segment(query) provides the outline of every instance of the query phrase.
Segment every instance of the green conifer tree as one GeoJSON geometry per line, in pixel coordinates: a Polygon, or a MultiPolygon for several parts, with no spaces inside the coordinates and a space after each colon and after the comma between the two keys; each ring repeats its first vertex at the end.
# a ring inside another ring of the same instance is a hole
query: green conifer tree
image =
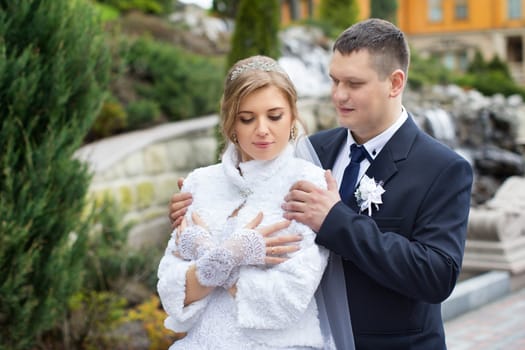
{"type": "Polygon", "coordinates": [[[22,1],[0,0],[0,150],[0,267],[0,350],[29,349],[42,332],[53,327],[66,308],[69,297],[76,291],[79,285],[89,221],[83,214],[90,177],[85,165],[74,159],[74,152],[82,142],[96,116],[108,84],[109,72],[109,51],[104,45],[102,29],[91,11],[91,4],[84,0],[26,0],[22,1]]]}
{"type": "Polygon", "coordinates": [[[232,39],[231,49],[228,56],[227,63],[228,69],[238,60],[254,55],[265,55],[271,57],[276,58],[280,55],[278,34],[280,19],[280,0],[240,0],[237,15],[235,21],[235,27],[232,39]]]}
{"type": "Polygon", "coordinates": [[[320,21],[326,25],[329,29],[327,34],[332,37],[336,37],[344,30],[353,24],[357,22],[359,13],[359,7],[356,0],[321,0],[320,4],[319,13],[320,21]]]}
{"type": "Polygon", "coordinates": [[[394,23],[396,22],[396,12],[398,7],[397,0],[371,0],[370,5],[371,17],[384,19],[394,23]]]}

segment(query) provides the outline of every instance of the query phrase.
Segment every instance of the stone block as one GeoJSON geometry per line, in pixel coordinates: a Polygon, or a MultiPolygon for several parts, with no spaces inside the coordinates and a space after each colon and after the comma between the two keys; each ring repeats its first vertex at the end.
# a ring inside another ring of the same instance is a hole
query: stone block
{"type": "Polygon", "coordinates": [[[521,176],[513,176],[506,179],[502,185],[498,189],[493,198],[488,202],[486,206],[491,209],[505,209],[511,211],[518,211],[522,213],[525,212],[525,177],[521,176]]]}
{"type": "Polygon", "coordinates": [[[180,177],[175,174],[171,173],[169,174],[164,174],[156,178],[155,183],[155,201],[154,199],[155,204],[165,205],[166,209],[172,195],[178,191],[177,179],[180,177]]]}
{"type": "Polygon", "coordinates": [[[120,162],[116,162],[113,166],[109,167],[105,170],[100,172],[104,182],[108,182],[125,177],[125,170],[123,164],[120,162]]]}
{"type": "Polygon", "coordinates": [[[184,169],[189,169],[188,166],[189,160],[192,156],[192,152],[191,141],[184,139],[176,139],[170,141],[166,143],[166,155],[170,170],[174,171],[184,169]]]}
{"type": "Polygon", "coordinates": [[[139,249],[143,247],[147,247],[156,246],[165,247],[170,237],[171,228],[167,215],[153,220],[145,222],[138,222],[130,231],[128,238],[128,243],[131,248],[139,249]]]}
{"type": "Polygon", "coordinates": [[[471,208],[469,219],[468,232],[463,263],[464,269],[480,271],[498,269],[518,273],[525,271],[525,178],[514,176],[506,180],[498,190],[494,197],[484,206],[480,208],[471,208]]]}
{"type": "Polygon", "coordinates": [[[149,207],[153,204],[154,194],[154,184],[150,181],[143,180],[137,184],[137,189],[136,187],[137,195],[137,208],[141,208],[141,209],[149,207]]]}
{"type": "Polygon", "coordinates": [[[142,152],[137,152],[129,155],[122,160],[123,165],[126,177],[136,177],[142,175],[146,169],[144,163],[144,157],[142,152]]]}
{"type": "Polygon", "coordinates": [[[217,140],[213,137],[204,137],[197,140],[193,140],[191,143],[191,155],[188,159],[187,168],[192,170],[196,168],[214,164],[218,162],[216,155],[217,144],[217,140]]]}
{"type": "Polygon", "coordinates": [[[165,143],[160,143],[152,145],[145,148],[143,153],[144,157],[144,170],[143,168],[145,174],[153,175],[165,172],[169,169],[167,158],[167,151],[165,143]]]}
{"type": "Polygon", "coordinates": [[[118,203],[121,209],[125,211],[129,211],[135,208],[137,202],[135,189],[128,182],[127,184],[123,184],[117,187],[116,190],[118,203]]]}

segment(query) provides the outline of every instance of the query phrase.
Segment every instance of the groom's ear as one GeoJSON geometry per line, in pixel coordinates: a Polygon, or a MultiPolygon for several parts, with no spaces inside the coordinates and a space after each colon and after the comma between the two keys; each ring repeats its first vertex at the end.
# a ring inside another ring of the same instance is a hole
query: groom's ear
{"type": "Polygon", "coordinates": [[[402,92],[404,88],[406,81],[406,76],[404,72],[400,69],[397,69],[393,72],[392,72],[389,78],[390,82],[390,97],[394,98],[400,95],[402,92]]]}

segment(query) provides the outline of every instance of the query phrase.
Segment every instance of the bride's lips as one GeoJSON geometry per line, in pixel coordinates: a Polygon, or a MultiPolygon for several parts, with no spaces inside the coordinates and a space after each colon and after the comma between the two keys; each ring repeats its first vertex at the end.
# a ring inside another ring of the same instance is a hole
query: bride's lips
{"type": "Polygon", "coordinates": [[[273,142],[256,142],[254,143],[255,147],[260,148],[267,148],[273,144],[273,142]]]}

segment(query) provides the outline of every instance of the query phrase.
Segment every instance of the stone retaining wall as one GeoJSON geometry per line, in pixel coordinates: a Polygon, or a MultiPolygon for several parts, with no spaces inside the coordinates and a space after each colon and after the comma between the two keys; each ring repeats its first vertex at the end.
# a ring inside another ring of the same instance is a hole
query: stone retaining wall
{"type": "Polygon", "coordinates": [[[100,203],[106,195],[115,200],[125,213],[124,219],[132,224],[129,240],[132,246],[140,246],[145,243],[153,243],[161,239],[167,239],[170,229],[167,217],[167,210],[170,197],[177,189],[177,179],[184,176],[194,168],[211,164],[215,161],[216,145],[213,129],[217,122],[217,116],[209,116],[188,121],[166,124],[149,129],[108,138],[85,146],[76,153],[79,158],[87,161],[94,175],[89,192],[95,203],[100,203]]]}
{"type": "MultiPolygon", "coordinates": [[[[125,212],[125,221],[133,223],[129,238],[131,246],[138,247],[145,244],[165,243],[171,231],[167,215],[169,201],[172,194],[178,190],[177,179],[186,176],[191,170],[217,162],[214,129],[218,121],[216,114],[187,121],[165,124],[150,129],[133,132],[105,139],[85,146],[76,153],[77,157],[87,162],[94,174],[89,193],[95,202],[101,202],[106,195],[114,199],[125,212]]],[[[504,184],[494,199],[481,208],[472,208],[469,223],[469,230],[463,267],[466,271],[486,271],[494,269],[506,270],[516,273],[525,271],[525,218],[524,210],[525,196],[525,177],[512,177],[504,184]]],[[[335,126],[336,120],[332,105],[327,99],[302,100],[298,103],[299,111],[308,133],[335,126]]]]}
{"type": "MultiPolygon", "coordinates": [[[[87,162],[94,175],[89,191],[93,201],[100,203],[106,195],[115,200],[125,213],[124,219],[132,224],[129,240],[132,246],[139,247],[144,244],[152,244],[165,241],[171,231],[168,219],[168,205],[171,195],[178,190],[177,179],[185,176],[195,168],[212,164],[217,162],[216,153],[217,142],[214,136],[214,129],[218,122],[218,116],[211,115],[186,121],[164,124],[153,128],[111,137],[82,147],[76,154],[78,158],[87,162]]],[[[328,100],[303,100],[298,103],[301,117],[309,133],[319,129],[333,126],[335,122],[333,110],[328,100]]]]}

